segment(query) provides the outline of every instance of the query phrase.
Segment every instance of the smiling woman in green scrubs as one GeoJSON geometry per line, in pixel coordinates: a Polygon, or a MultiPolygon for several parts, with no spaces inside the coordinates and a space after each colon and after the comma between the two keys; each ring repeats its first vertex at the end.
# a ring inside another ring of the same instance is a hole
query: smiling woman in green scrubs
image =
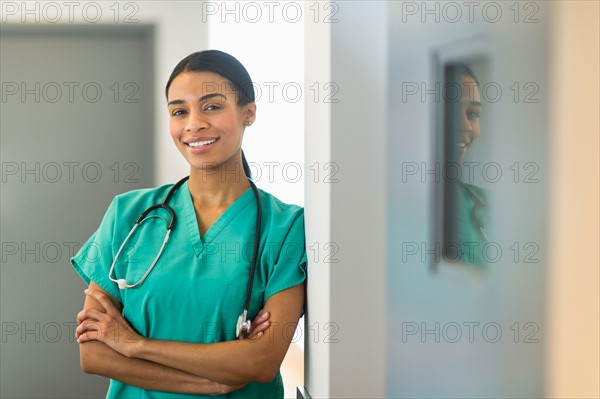
{"type": "MultiPolygon", "coordinates": [[[[486,245],[489,241],[486,231],[486,224],[489,206],[488,199],[489,195],[484,189],[475,185],[459,181],[457,190],[458,208],[456,218],[458,225],[458,239],[462,247],[462,262],[483,268],[486,264],[485,257],[486,245]]],[[[467,154],[471,149],[474,143],[481,135],[480,117],[482,110],[482,102],[479,84],[473,72],[467,65],[459,64],[461,93],[460,102],[460,113],[459,118],[461,125],[458,147],[458,162],[462,165],[467,154]]]]}
{"type": "MultiPolygon", "coordinates": [[[[76,334],[80,347],[80,360],[83,371],[111,378],[107,398],[183,398],[222,395],[232,398],[283,398],[283,387],[279,370],[303,310],[306,263],[303,208],[283,202],[260,189],[262,219],[260,237],[255,236],[257,203],[248,179],[249,169],[241,151],[244,130],[254,122],[257,114],[252,83],[246,69],[231,55],[215,50],[191,54],[176,66],[166,86],[171,135],[177,148],[190,165],[190,178],[175,191],[168,202],[177,216],[173,231],[156,265],[136,288],[122,289],[108,276],[113,259],[139,215],[148,207],[161,202],[173,184],[123,193],[113,199],[98,229],[70,262],[88,285],[83,311],[79,313],[76,334]],[[248,316],[254,319],[249,338],[236,340],[236,322],[244,303],[255,238],[259,240],[258,255],[248,316]]],[[[139,281],[151,265],[163,242],[166,227],[159,217],[146,220],[132,235],[114,265],[114,277],[133,284],[139,281]]],[[[159,209],[156,216],[165,216],[164,210],[159,209]]]]}

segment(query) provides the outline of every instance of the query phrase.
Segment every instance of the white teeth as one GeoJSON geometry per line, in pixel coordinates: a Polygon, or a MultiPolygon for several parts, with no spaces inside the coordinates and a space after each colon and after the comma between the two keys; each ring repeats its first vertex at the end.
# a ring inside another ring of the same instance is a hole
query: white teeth
{"type": "Polygon", "coordinates": [[[197,142],[188,143],[189,146],[192,147],[200,147],[208,145],[213,143],[218,139],[211,139],[213,140],[209,140],[197,142]]]}

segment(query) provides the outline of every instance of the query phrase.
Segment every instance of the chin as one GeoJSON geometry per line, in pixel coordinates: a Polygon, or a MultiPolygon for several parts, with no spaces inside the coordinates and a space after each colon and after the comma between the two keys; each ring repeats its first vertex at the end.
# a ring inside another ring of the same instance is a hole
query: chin
{"type": "Polygon", "coordinates": [[[195,160],[189,162],[191,167],[194,169],[205,171],[209,171],[215,169],[218,165],[218,163],[214,161],[208,160],[201,161],[195,160]]]}

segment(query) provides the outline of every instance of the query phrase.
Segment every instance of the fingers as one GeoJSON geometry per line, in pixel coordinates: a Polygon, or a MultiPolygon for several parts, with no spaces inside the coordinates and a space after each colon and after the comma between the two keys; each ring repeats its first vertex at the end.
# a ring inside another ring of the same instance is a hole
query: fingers
{"type": "Polygon", "coordinates": [[[90,321],[85,321],[78,326],[75,331],[75,336],[78,343],[79,343],[91,340],[99,340],[101,336],[101,327],[98,322],[90,321]]]}
{"type": "Polygon", "coordinates": [[[91,289],[87,288],[89,289],[83,290],[85,294],[95,299],[104,309],[106,313],[114,315],[114,314],[119,313],[107,295],[100,291],[91,289]]]}
{"type": "Polygon", "coordinates": [[[79,338],[84,332],[89,331],[96,331],[94,339],[98,339],[102,328],[101,325],[106,325],[113,320],[111,316],[105,313],[95,309],[89,308],[91,309],[85,309],[79,312],[77,316],[78,327],[76,328],[75,333],[76,338],[79,338]]]}
{"type": "Polygon", "coordinates": [[[262,323],[266,321],[270,318],[270,316],[269,312],[266,312],[261,309],[258,313],[254,320],[252,322],[253,325],[257,325],[262,323]]]}
{"type": "Polygon", "coordinates": [[[262,323],[254,326],[253,329],[251,336],[252,335],[258,335],[258,334],[262,335],[262,333],[268,329],[270,325],[270,321],[266,321],[262,323]]]}
{"type": "Polygon", "coordinates": [[[92,337],[86,332],[78,336],[77,337],[77,343],[81,344],[82,343],[94,340],[94,339],[90,338],[92,337]]]}
{"type": "Polygon", "coordinates": [[[270,324],[269,320],[270,316],[269,312],[263,312],[262,309],[254,320],[253,320],[251,329],[247,339],[257,339],[261,337],[265,331],[269,328],[270,324]]]}
{"type": "Polygon", "coordinates": [[[88,308],[81,311],[77,314],[77,323],[80,324],[85,320],[106,321],[108,316],[107,314],[98,310],[92,308],[88,308]]]}

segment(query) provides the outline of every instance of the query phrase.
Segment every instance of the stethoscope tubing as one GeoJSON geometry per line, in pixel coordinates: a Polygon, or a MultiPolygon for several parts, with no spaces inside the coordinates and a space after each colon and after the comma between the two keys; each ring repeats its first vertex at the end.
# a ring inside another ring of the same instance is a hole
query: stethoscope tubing
{"type": "MultiPolygon", "coordinates": [[[[150,206],[139,216],[134,225],[119,248],[114,258],[109,271],[109,279],[117,283],[120,289],[130,288],[134,288],[142,284],[155,266],[163,251],[165,246],[168,241],[176,220],[176,215],[173,209],[168,205],[168,201],[176,190],[185,182],[190,178],[186,176],[172,186],[161,203],[150,206]],[[167,227],[167,231],[160,249],[157,255],[151,265],[146,272],[138,282],[134,284],[127,284],[124,279],[115,279],[112,277],[116,263],[124,247],[132,235],[143,222],[154,217],[162,219],[167,227]],[[148,216],[148,214],[157,209],[165,209],[170,215],[169,223],[161,216],[154,215],[148,216]]],[[[249,276],[247,284],[247,288],[243,311],[238,320],[236,335],[240,338],[240,332],[246,335],[249,331],[251,322],[246,320],[250,304],[253,284],[260,242],[260,238],[262,215],[262,209],[260,195],[256,186],[252,180],[248,180],[254,193],[257,204],[257,214],[254,245],[249,276]]]]}
{"type": "Polygon", "coordinates": [[[258,248],[260,244],[260,238],[262,215],[262,209],[260,197],[258,190],[255,184],[250,180],[249,180],[251,187],[254,192],[257,203],[257,215],[255,231],[255,242],[253,248],[253,252],[251,262],[251,266],[250,273],[247,285],[247,289],[244,307],[244,311],[246,315],[250,305],[251,296],[253,285],[255,269],[257,258],[258,252],[258,248]]]}
{"type": "MultiPolygon", "coordinates": [[[[159,251],[153,262],[146,272],[142,277],[137,283],[131,285],[125,283],[124,288],[134,288],[141,284],[145,280],[156,264],[161,255],[166,244],[168,242],[171,230],[168,228],[159,251]]],[[[117,253],[114,258],[109,271],[109,279],[112,275],[116,262],[119,257],[122,250],[128,241],[130,237],[141,223],[142,222],[148,219],[145,219],[140,222],[136,222],[121,245],[117,253]]],[[[120,282],[117,280],[120,289],[122,287],[120,282]]]]}

